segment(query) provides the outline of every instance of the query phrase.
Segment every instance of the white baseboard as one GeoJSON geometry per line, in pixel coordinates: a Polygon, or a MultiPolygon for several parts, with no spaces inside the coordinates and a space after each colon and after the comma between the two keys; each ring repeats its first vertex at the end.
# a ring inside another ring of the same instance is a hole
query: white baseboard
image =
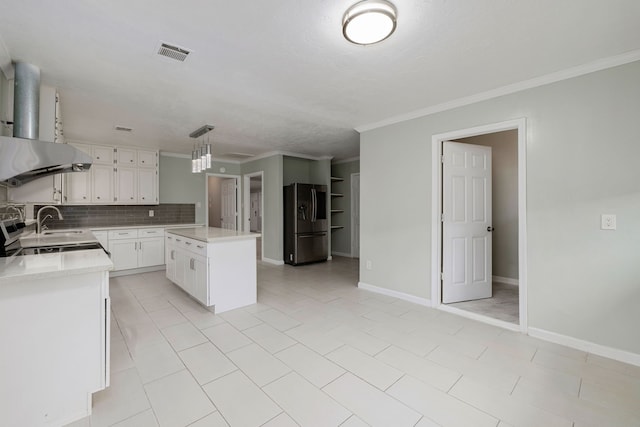
{"type": "Polygon", "coordinates": [[[277,265],[284,265],[284,261],[282,260],[276,260],[265,257],[263,257],[262,260],[263,261],[270,264],[277,265]]]}
{"type": "Polygon", "coordinates": [[[424,306],[431,307],[431,300],[429,299],[419,297],[401,292],[375,286],[361,282],[358,282],[358,287],[362,289],[388,296],[394,297],[403,300],[418,304],[424,306]]]}
{"type": "Polygon", "coordinates": [[[352,255],[349,253],[344,253],[340,252],[332,251],[332,255],[336,256],[352,258],[352,255]]]}
{"type": "Polygon", "coordinates": [[[496,282],[511,285],[517,286],[519,285],[519,281],[520,280],[511,278],[499,276],[492,276],[493,283],[494,282],[496,282]]]}
{"type": "Polygon", "coordinates": [[[638,354],[602,345],[560,334],[536,328],[529,327],[528,332],[530,336],[542,339],[554,343],[563,345],[590,353],[637,366],[640,366],[640,354],[638,354]]]}
{"type": "Polygon", "coordinates": [[[156,271],[165,270],[166,267],[163,263],[163,265],[147,267],[124,270],[116,271],[111,271],[109,274],[110,277],[115,277],[143,273],[156,271]]]}
{"type": "Polygon", "coordinates": [[[512,323],[497,319],[491,317],[478,314],[465,310],[454,307],[449,306],[445,304],[439,304],[436,308],[456,315],[499,327],[513,331],[518,332],[522,331],[520,325],[512,323]]]}

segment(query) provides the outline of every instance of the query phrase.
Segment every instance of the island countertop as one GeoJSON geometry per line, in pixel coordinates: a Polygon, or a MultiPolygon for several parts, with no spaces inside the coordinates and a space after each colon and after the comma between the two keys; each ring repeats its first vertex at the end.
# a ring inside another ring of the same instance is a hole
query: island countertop
{"type": "Polygon", "coordinates": [[[204,242],[211,243],[236,240],[254,239],[260,237],[260,233],[247,232],[234,230],[225,229],[214,227],[193,227],[191,228],[167,229],[165,233],[172,234],[204,242]]]}

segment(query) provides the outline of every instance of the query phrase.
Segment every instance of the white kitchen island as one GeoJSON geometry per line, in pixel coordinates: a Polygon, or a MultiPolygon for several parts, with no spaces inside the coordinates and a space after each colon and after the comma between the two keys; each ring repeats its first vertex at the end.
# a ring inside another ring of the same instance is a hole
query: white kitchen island
{"type": "Polygon", "coordinates": [[[256,240],[261,234],[210,227],[194,227],[192,228],[166,229],[165,241],[166,277],[204,305],[218,313],[257,303],[256,240]]]}
{"type": "Polygon", "coordinates": [[[110,309],[108,272],[113,266],[107,254],[101,248],[71,252],[18,256],[11,258],[0,258],[0,340],[2,347],[0,354],[0,426],[61,426],[91,414],[91,394],[109,385],[109,345],[110,309]]]}

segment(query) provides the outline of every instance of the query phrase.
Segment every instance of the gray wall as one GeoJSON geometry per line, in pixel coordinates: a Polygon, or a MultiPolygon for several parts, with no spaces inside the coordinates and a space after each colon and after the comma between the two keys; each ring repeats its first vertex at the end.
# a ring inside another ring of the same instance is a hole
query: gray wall
{"type": "Polygon", "coordinates": [[[492,147],[492,224],[494,228],[492,235],[492,265],[493,275],[518,280],[518,150],[517,129],[500,132],[460,139],[455,141],[492,147]]]}
{"type": "Polygon", "coordinates": [[[638,260],[638,237],[640,233],[640,169],[637,162],[640,157],[640,62],[629,64],[361,133],[361,249],[360,280],[365,283],[425,298],[431,296],[431,135],[524,117],[527,121],[527,245],[529,326],[606,346],[640,354],[640,342],[636,329],[640,322],[640,264],[638,260]],[[601,213],[617,213],[617,231],[601,231],[599,227],[601,213]],[[372,270],[364,269],[366,259],[372,260],[372,270]]]}
{"type": "MultiPolygon", "coordinates": [[[[159,199],[160,203],[192,203],[196,204],[196,223],[206,224],[206,208],[207,198],[205,180],[207,176],[203,173],[199,173],[195,174],[191,172],[191,159],[184,157],[176,157],[161,154],[159,161],[159,199]]],[[[211,168],[208,172],[215,173],[222,173],[221,168],[225,169],[225,174],[234,175],[240,175],[240,166],[236,164],[214,161],[211,168]]]]}
{"type": "Polygon", "coordinates": [[[340,193],[344,195],[343,197],[336,197],[332,198],[332,209],[341,209],[345,211],[341,213],[335,213],[331,215],[331,221],[332,225],[339,225],[345,228],[332,230],[331,237],[332,236],[331,242],[332,252],[340,255],[351,254],[351,248],[351,174],[360,172],[360,163],[358,159],[354,161],[334,164],[331,165],[331,176],[336,177],[343,178],[343,181],[332,183],[332,193],[340,193]]]}
{"type": "Polygon", "coordinates": [[[255,172],[263,171],[263,203],[264,207],[263,218],[264,228],[262,232],[263,238],[264,253],[263,256],[271,260],[282,261],[283,257],[283,155],[275,155],[269,157],[241,164],[241,168],[242,174],[247,174],[255,172]]]}

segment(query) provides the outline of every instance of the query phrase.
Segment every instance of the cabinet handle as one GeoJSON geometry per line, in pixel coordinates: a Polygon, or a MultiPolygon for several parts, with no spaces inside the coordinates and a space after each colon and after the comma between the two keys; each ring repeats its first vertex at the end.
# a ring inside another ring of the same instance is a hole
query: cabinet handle
{"type": "Polygon", "coordinates": [[[197,244],[197,248],[202,249],[204,248],[204,246],[198,245],[197,244]]]}
{"type": "Polygon", "coordinates": [[[176,239],[176,242],[180,242],[182,240],[180,239],[176,239]]]}
{"type": "Polygon", "coordinates": [[[130,197],[131,200],[133,200],[133,197],[130,197]]]}
{"type": "Polygon", "coordinates": [[[190,268],[191,270],[195,270],[194,263],[195,260],[192,257],[190,260],[190,268]]]}
{"type": "Polygon", "coordinates": [[[86,196],[83,196],[83,199],[86,199],[86,196]]]}
{"type": "Polygon", "coordinates": [[[174,252],[176,251],[172,250],[170,252],[170,259],[172,260],[176,259],[174,257],[174,252]]]}
{"type": "Polygon", "coordinates": [[[117,234],[121,235],[126,235],[129,233],[123,232],[121,232],[117,234]]]}
{"type": "Polygon", "coordinates": [[[190,246],[191,244],[192,246],[192,242],[185,242],[185,244],[190,246]]]}
{"type": "Polygon", "coordinates": [[[98,199],[100,199],[100,196],[95,197],[98,199]]]}

